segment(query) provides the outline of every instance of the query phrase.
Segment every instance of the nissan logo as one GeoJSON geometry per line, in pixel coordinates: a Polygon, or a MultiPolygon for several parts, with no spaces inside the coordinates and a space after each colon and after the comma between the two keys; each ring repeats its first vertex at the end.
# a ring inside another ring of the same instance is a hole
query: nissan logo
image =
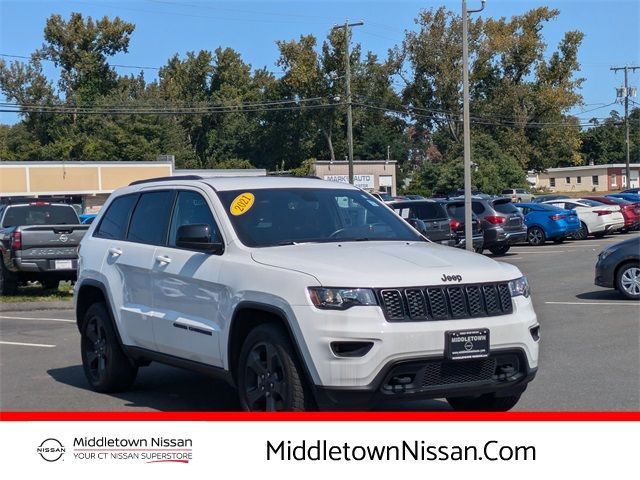
{"type": "Polygon", "coordinates": [[[67,234],[61,234],[59,238],[60,242],[65,243],[69,240],[69,238],[67,234]]]}

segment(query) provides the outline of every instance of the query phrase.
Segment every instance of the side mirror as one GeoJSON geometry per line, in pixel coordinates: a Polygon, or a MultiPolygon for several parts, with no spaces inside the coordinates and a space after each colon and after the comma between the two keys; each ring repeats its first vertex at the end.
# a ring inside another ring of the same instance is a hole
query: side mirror
{"type": "Polygon", "coordinates": [[[183,225],[178,228],[177,235],[176,246],[182,248],[213,253],[216,254],[222,253],[224,249],[223,243],[219,242],[212,242],[211,235],[210,226],[206,224],[194,224],[190,225],[183,225]]]}
{"type": "Polygon", "coordinates": [[[427,227],[425,223],[422,220],[414,218],[410,218],[412,219],[407,219],[407,222],[420,233],[425,236],[427,235],[427,227]]]}

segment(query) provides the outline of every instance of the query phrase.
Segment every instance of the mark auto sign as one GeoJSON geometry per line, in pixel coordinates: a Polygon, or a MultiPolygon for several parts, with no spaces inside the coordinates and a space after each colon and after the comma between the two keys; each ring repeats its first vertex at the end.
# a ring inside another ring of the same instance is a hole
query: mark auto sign
{"type": "MultiPolygon", "coordinates": [[[[365,174],[363,175],[354,175],[354,186],[365,189],[374,189],[374,175],[370,174],[365,174]]],[[[349,183],[349,179],[348,175],[324,175],[324,180],[345,183],[349,183]]]]}

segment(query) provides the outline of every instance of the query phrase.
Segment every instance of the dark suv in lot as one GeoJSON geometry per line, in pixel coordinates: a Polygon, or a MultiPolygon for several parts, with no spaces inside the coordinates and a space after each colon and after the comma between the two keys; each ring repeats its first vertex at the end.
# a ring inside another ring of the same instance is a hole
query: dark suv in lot
{"type": "MultiPolygon", "coordinates": [[[[484,248],[489,250],[496,255],[503,255],[509,250],[511,245],[526,241],[527,229],[521,214],[508,198],[483,196],[472,198],[472,211],[480,219],[484,236],[484,248]]],[[[464,212],[464,199],[457,199],[449,203],[464,212]]]]}
{"type": "Polygon", "coordinates": [[[423,232],[428,239],[434,242],[449,246],[455,246],[455,237],[451,230],[453,226],[445,209],[440,203],[430,200],[411,200],[388,202],[387,205],[403,218],[411,223],[412,220],[420,220],[425,223],[426,230],[423,232]]]}
{"type": "MultiPolygon", "coordinates": [[[[465,225],[464,204],[457,201],[438,200],[445,208],[450,219],[450,223],[455,241],[455,247],[462,248],[466,248],[465,229],[465,225]]],[[[472,211],[472,234],[473,250],[477,253],[482,253],[484,246],[484,237],[480,220],[472,211]]]]}

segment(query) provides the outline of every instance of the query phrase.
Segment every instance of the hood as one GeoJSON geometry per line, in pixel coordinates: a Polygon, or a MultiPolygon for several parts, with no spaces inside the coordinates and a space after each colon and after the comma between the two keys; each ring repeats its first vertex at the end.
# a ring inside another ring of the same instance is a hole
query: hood
{"type": "Polygon", "coordinates": [[[477,283],[510,280],[522,275],[516,266],[504,263],[499,263],[487,257],[457,248],[447,247],[425,242],[377,242],[313,243],[288,246],[271,247],[252,250],[252,258],[258,263],[301,272],[314,276],[321,285],[337,287],[398,287],[477,283]],[[443,275],[451,278],[443,280],[443,275]]]}

